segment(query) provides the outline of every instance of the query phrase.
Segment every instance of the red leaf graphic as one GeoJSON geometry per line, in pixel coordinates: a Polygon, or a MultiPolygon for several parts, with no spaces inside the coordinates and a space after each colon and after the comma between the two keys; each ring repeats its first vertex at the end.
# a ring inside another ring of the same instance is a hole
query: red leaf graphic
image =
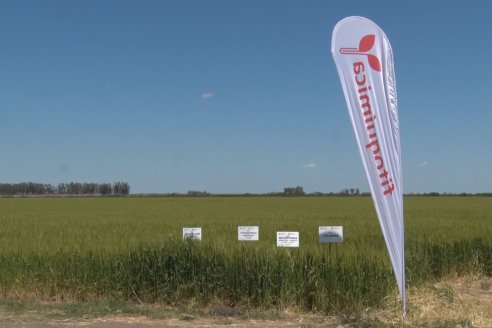
{"type": "Polygon", "coordinates": [[[381,72],[382,69],[381,64],[378,58],[375,56],[371,54],[368,54],[368,61],[371,68],[379,72],[381,72]]]}
{"type": "Polygon", "coordinates": [[[375,35],[373,34],[369,34],[371,35],[366,35],[360,40],[359,47],[359,52],[367,52],[374,46],[375,40],[375,35]]]}

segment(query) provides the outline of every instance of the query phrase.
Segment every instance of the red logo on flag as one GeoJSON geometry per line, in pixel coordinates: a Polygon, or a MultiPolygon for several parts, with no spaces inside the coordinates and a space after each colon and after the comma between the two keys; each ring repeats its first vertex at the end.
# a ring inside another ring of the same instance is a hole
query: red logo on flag
{"type": "Polygon", "coordinates": [[[375,55],[367,53],[373,48],[375,41],[375,34],[370,34],[362,37],[359,43],[359,48],[341,48],[340,51],[341,54],[351,54],[364,55],[368,57],[368,61],[371,68],[376,71],[381,72],[382,68],[379,59],[375,55]]]}

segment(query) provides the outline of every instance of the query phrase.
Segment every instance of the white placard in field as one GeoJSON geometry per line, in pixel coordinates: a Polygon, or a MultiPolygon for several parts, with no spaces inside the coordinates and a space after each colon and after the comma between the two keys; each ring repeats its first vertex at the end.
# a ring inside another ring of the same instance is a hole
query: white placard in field
{"type": "Polygon", "coordinates": [[[192,238],[190,239],[198,240],[202,241],[202,234],[201,227],[196,227],[194,228],[183,228],[183,239],[192,238]]]}
{"type": "Polygon", "coordinates": [[[320,243],[339,243],[343,242],[343,226],[319,226],[319,239],[320,243]]]}
{"type": "Polygon", "coordinates": [[[299,232],[287,232],[277,231],[277,247],[299,247],[299,232]]]}
{"type": "Polygon", "coordinates": [[[238,240],[241,241],[258,241],[259,239],[259,227],[257,226],[238,226],[238,240]]]}

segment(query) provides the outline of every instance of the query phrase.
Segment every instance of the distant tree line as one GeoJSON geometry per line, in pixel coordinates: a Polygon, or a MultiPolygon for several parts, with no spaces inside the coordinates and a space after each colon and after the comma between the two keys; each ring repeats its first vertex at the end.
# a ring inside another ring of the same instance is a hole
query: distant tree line
{"type": "Polygon", "coordinates": [[[464,197],[469,197],[473,196],[480,197],[490,197],[492,196],[492,192],[472,193],[464,193],[466,192],[458,193],[449,193],[443,192],[445,193],[433,192],[429,192],[427,193],[413,193],[405,194],[405,196],[413,196],[434,197],[464,197]]]}
{"type": "Polygon", "coordinates": [[[343,196],[359,196],[361,194],[359,189],[357,188],[345,188],[340,191],[339,194],[343,196]]]}
{"type": "Polygon", "coordinates": [[[305,193],[302,186],[297,186],[295,187],[288,187],[284,188],[284,195],[295,196],[300,196],[305,195],[305,193]]]}
{"type": "Polygon", "coordinates": [[[130,191],[130,187],[127,182],[103,183],[81,183],[75,182],[65,183],[61,183],[56,186],[49,184],[45,184],[30,182],[24,182],[22,183],[16,183],[12,184],[8,183],[0,183],[0,195],[127,195],[130,191]]]}
{"type": "MultiPolygon", "coordinates": [[[[257,193],[239,193],[233,194],[213,193],[205,191],[189,191],[186,193],[176,193],[178,192],[169,193],[133,194],[134,197],[203,197],[207,196],[214,197],[290,197],[294,196],[309,197],[369,197],[372,195],[368,192],[363,192],[356,188],[343,189],[338,192],[316,192],[300,194],[296,194],[281,192],[257,193]]],[[[492,197],[492,192],[478,193],[441,193],[431,192],[429,193],[416,193],[404,194],[405,197],[437,197],[435,196],[444,197],[492,197]]]]}
{"type": "Polygon", "coordinates": [[[206,191],[201,191],[191,190],[187,192],[187,196],[209,196],[210,194],[206,191]]]}

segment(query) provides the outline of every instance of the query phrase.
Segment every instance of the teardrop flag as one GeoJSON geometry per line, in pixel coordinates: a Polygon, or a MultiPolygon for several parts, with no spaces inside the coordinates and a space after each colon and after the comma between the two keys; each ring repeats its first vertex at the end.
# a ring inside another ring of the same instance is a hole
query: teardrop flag
{"type": "Polygon", "coordinates": [[[397,99],[392,50],[386,35],[374,22],[362,17],[348,17],[337,23],[333,32],[331,49],[341,82],[356,139],[373,200],[395,274],[403,306],[403,314],[406,315],[405,276],[403,202],[399,126],[397,111],[397,99]]]}

